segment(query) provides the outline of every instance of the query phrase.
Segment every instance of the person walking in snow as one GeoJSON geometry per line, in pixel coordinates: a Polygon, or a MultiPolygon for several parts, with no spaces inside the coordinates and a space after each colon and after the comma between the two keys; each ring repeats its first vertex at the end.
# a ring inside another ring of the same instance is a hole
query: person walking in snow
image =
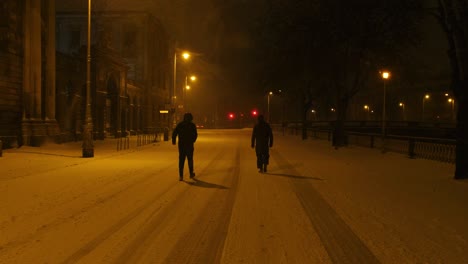
{"type": "Polygon", "coordinates": [[[265,120],[263,115],[258,115],[258,123],[254,127],[252,132],[251,143],[251,147],[255,148],[257,159],[257,167],[259,170],[259,172],[267,172],[267,166],[269,163],[269,150],[273,145],[273,137],[272,130],[269,124],[265,120]]]}
{"type": "Polygon", "coordinates": [[[185,113],[183,121],[178,124],[174,130],[172,134],[172,144],[175,145],[178,136],[179,163],[179,180],[182,181],[183,179],[184,167],[185,159],[187,158],[188,165],[189,169],[190,177],[191,178],[195,177],[193,161],[194,145],[197,139],[197,129],[195,125],[192,121],[193,117],[191,113],[185,113]]]}

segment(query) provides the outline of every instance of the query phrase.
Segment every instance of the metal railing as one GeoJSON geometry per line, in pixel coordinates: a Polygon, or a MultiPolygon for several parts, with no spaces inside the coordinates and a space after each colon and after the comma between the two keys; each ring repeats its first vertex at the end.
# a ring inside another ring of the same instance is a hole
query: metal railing
{"type": "Polygon", "coordinates": [[[128,136],[124,136],[126,137],[121,137],[117,139],[117,151],[128,149],[130,148],[130,137],[128,136]]]}
{"type": "MultiPolygon", "coordinates": [[[[385,151],[395,152],[408,155],[409,158],[420,158],[433,160],[451,163],[455,163],[456,140],[452,139],[435,138],[411,136],[390,135],[386,135],[384,143],[381,134],[374,133],[348,132],[345,133],[347,137],[346,142],[349,144],[365,147],[376,148],[381,148],[385,147],[385,151]]],[[[331,129],[324,126],[319,127],[307,127],[307,136],[311,138],[332,141],[332,133],[331,129]]],[[[301,135],[302,125],[295,123],[294,125],[286,126],[278,126],[272,125],[273,129],[292,135],[301,135]]]]}

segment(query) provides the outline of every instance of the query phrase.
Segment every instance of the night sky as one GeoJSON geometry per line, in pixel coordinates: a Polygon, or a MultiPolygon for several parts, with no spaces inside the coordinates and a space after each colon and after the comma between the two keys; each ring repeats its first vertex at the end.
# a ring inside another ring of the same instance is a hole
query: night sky
{"type": "MultiPolygon", "coordinates": [[[[264,93],[270,87],[262,87],[262,80],[258,78],[252,66],[255,62],[255,45],[252,38],[252,26],[264,8],[264,0],[234,1],[206,0],[178,0],[164,1],[140,0],[136,1],[120,0],[94,0],[94,8],[112,11],[133,10],[150,10],[162,23],[171,37],[177,41],[177,47],[198,53],[188,65],[184,65],[187,71],[192,72],[198,76],[198,81],[190,92],[192,108],[198,108],[202,112],[209,112],[218,109],[247,112],[254,108],[264,109],[266,100],[264,93]]],[[[421,24],[422,39],[417,47],[406,52],[413,57],[414,67],[420,67],[421,76],[415,76],[416,83],[420,77],[423,84],[426,74],[447,75],[449,72],[445,38],[439,26],[433,17],[426,16],[421,24]]],[[[67,11],[86,8],[86,1],[66,0],[57,2],[57,10],[67,11]]],[[[436,7],[433,1],[427,0],[428,7],[436,7]]],[[[281,87],[271,87],[271,89],[281,89],[281,87]]]]}

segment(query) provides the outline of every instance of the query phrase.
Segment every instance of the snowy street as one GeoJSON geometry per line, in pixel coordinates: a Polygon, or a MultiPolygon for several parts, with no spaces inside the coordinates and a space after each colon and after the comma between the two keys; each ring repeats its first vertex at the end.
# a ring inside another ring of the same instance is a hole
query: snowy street
{"type": "Polygon", "coordinates": [[[166,141],[118,152],[113,147],[103,148],[96,141],[95,158],[81,159],[81,142],[39,148],[27,147],[5,150],[0,160],[0,263],[266,263],[468,263],[468,181],[453,181],[454,165],[435,161],[412,159],[397,153],[382,154],[379,150],[352,146],[335,150],[327,141],[310,139],[303,142],[299,136],[276,134],[267,174],[257,172],[255,152],[250,146],[251,129],[236,130],[200,130],[194,153],[195,179],[189,179],[187,164],[183,183],[178,180],[178,158],[177,147],[166,141]]]}

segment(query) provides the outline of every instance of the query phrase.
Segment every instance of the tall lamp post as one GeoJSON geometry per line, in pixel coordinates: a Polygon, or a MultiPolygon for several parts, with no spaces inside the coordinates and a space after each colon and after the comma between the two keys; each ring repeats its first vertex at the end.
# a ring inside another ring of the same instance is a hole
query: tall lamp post
{"type": "Polygon", "coordinates": [[[273,93],[274,92],[270,91],[267,96],[267,115],[268,113],[267,121],[270,122],[270,97],[273,93]]]}
{"type": "Polygon", "coordinates": [[[364,105],[364,109],[366,113],[366,120],[369,120],[370,118],[370,107],[368,105],[364,105]]]}
{"type": "Polygon", "coordinates": [[[383,101],[382,120],[382,152],[386,151],[385,150],[385,146],[386,120],[386,80],[390,78],[390,72],[386,71],[384,71],[382,72],[383,84],[383,101]]]}
{"type": "Polygon", "coordinates": [[[430,95],[429,94],[425,94],[425,95],[422,100],[422,121],[424,121],[425,113],[425,101],[429,99],[430,97],[430,95]]]}
{"type": "MultiPolygon", "coordinates": [[[[186,99],[187,95],[187,91],[191,88],[189,84],[188,86],[188,79],[189,79],[187,75],[185,77],[185,85],[183,90],[184,92],[183,105],[184,103],[184,110],[185,108],[187,112],[188,110],[188,100],[186,99]]],[[[197,80],[196,76],[192,75],[191,77],[190,75],[190,80],[193,82],[197,80]]]]}
{"type": "MultiPolygon", "coordinates": [[[[177,65],[177,56],[178,54],[176,50],[174,53],[174,61],[173,66],[174,64],[173,75],[173,84],[172,101],[172,105],[174,110],[173,117],[173,125],[175,125],[177,121],[176,118],[176,87],[177,87],[176,83],[177,65]]],[[[186,52],[183,52],[182,54],[182,58],[186,60],[190,58],[190,53],[186,52]]]]}
{"type": "Polygon", "coordinates": [[[403,102],[400,102],[399,105],[402,109],[402,113],[403,121],[406,121],[405,105],[403,102]]]}
{"type": "Polygon", "coordinates": [[[86,122],[83,128],[83,133],[82,156],[83,158],[94,157],[93,134],[92,136],[93,128],[91,110],[91,76],[90,78],[91,70],[91,0],[88,0],[88,16],[87,39],[87,62],[86,85],[86,107],[85,112],[86,122]]]}
{"type": "Polygon", "coordinates": [[[451,117],[452,121],[455,121],[454,108],[454,106],[455,100],[451,98],[449,98],[448,101],[451,105],[451,117]]]}

